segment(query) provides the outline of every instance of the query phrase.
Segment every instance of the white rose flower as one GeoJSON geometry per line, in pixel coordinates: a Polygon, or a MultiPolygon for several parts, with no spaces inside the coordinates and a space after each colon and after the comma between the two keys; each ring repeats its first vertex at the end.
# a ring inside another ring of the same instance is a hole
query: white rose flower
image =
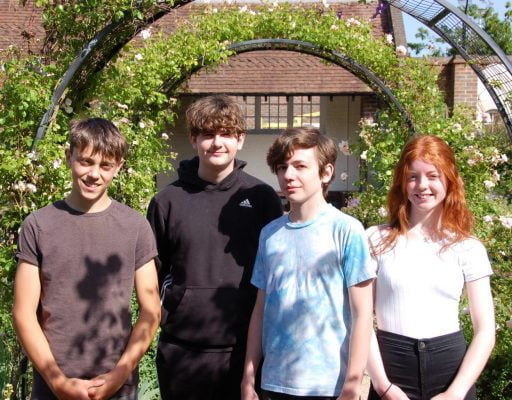
{"type": "Polygon", "coordinates": [[[55,169],[59,169],[62,163],[62,160],[58,158],[59,159],[54,160],[53,163],[53,168],[55,169]]]}
{"type": "Polygon", "coordinates": [[[291,26],[292,29],[295,29],[296,25],[296,21],[292,21],[291,26]]]}
{"type": "Polygon", "coordinates": [[[339,29],[338,25],[334,24],[332,25],[331,25],[330,29],[333,30],[337,30],[339,29]]]}
{"type": "Polygon", "coordinates": [[[169,139],[169,135],[168,134],[164,132],[164,133],[161,134],[161,139],[163,140],[167,140],[169,139]]]}
{"type": "Polygon", "coordinates": [[[396,47],[396,53],[397,55],[402,57],[407,55],[407,48],[405,47],[406,46],[400,45],[396,47]]]}
{"type": "Polygon", "coordinates": [[[37,190],[36,186],[34,184],[30,183],[29,182],[26,186],[26,188],[27,192],[32,194],[36,192],[37,190]]]}
{"type": "Polygon", "coordinates": [[[462,127],[460,123],[456,123],[453,125],[453,129],[456,131],[461,131],[462,129],[462,127]]]}
{"type": "Polygon", "coordinates": [[[484,183],[484,185],[488,190],[494,187],[495,185],[495,183],[494,182],[489,180],[485,180],[484,183]]]}
{"type": "Polygon", "coordinates": [[[248,8],[245,4],[244,6],[243,6],[239,8],[239,12],[243,13],[246,12],[247,12],[248,8]]]}
{"type": "Polygon", "coordinates": [[[127,173],[130,175],[132,175],[136,172],[135,171],[134,169],[130,167],[130,168],[127,169],[127,173]]]}
{"type": "Polygon", "coordinates": [[[387,44],[393,44],[393,35],[391,34],[386,34],[385,39],[387,44]]]}
{"type": "Polygon", "coordinates": [[[139,61],[143,59],[143,58],[142,54],[138,53],[134,56],[135,60],[139,61]]]}
{"type": "Polygon", "coordinates": [[[347,156],[350,155],[350,151],[348,141],[344,141],[343,139],[338,145],[339,151],[343,153],[343,154],[347,156]]]}
{"type": "Polygon", "coordinates": [[[131,146],[137,146],[138,145],[138,141],[137,140],[133,140],[131,144],[133,145],[131,146]]]}
{"type": "Polygon", "coordinates": [[[212,14],[213,12],[214,14],[218,12],[218,9],[217,8],[213,8],[212,10],[212,14]]]}
{"type": "Polygon", "coordinates": [[[144,40],[146,40],[150,38],[152,33],[150,29],[144,29],[139,33],[140,37],[144,40]]]}
{"type": "Polygon", "coordinates": [[[140,121],[138,124],[139,128],[144,129],[146,125],[145,124],[143,121],[140,121]]]}
{"type": "Polygon", "coordinates": [[[367,150],[363,151],[360,155],[360,159],[365,160],[367,160],[367,150]]]}
{"type": "Polygon", "coordinates": [[[24,182],[20,181],[17,183],[18,189],[20,192],[24,192],[26,189],[26,184],[24,182]]]}
{"type": "Polygon", "coordinates": [[[66,113],[70,114],[73,113],[73,107],[69,106],[66,106],[64,109],[66,113]]]}
{"type": "Polygon", "coordinates": [[[380,207],[378,210],[378,212],[379,216],[384,217],[386,217],[388,214],[387,209],[384,207],[380,207]]]}
{"type": "Polygon", "coordinates": [[[487,215],[483,217],[483,221],[487,223],[491,223],[493,220],[492,216],[488,215],[487,215]]]}
{"type": "Polygon", "coordinates": [[[512,217],[510,217],[500,216],[499,219],[503,226],[508,229],[512,229],[512,217]]]}
{"type": "Polygon", "coordinates": [[[346,181],[348,178],[348,174],[346,172],[342,172],[340,175],[341,182],[342,181],[346,181]]]}
{"type": "Polygon", "coordinates": [[[118,108],[119,106],[119,108],[124,110],[128,110],[128,106],[125,104],[118,102],[115,103],[118,108]]]}

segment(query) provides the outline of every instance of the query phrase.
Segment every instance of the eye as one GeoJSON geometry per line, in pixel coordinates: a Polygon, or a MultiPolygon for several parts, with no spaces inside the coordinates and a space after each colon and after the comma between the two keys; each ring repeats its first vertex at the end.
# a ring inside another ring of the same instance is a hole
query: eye
{"type": "Polygon", "coordinates": [[[416,177],[416,175],[408,175],[407,177],[407,181],[410,182],[415,181],[416,177]]]}
{"type": "Polygon", "coordinates": [[[279,172],[285,171],[287,167],[287,165],[283,164],[281,164],[277,166],[276,169],[279,172]]]}
{"type": "Polygon", "coordinates": [[[101,168],[106,171],[108,171],[112,169],[113,167],[113,165],[109,164],[105,164],[107,165],[101,165],[101,168]]]}

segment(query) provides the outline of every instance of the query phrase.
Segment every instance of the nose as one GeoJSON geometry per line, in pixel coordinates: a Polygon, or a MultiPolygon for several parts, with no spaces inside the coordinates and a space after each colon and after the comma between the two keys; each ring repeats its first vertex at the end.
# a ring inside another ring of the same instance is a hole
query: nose
{"type": "Polygon", "coordinates": [[[218,147],[222,146],[221,145],[221,135],[217,134],[216,134],[213,139],[213,143],[212,141],[213,146],[218,147]]]}
{"type": "Polygon", "coordinates": [[[286,167],[283,173],[283,178],[286,180],[291,180],[293,179],[295,174],[294,173],[294,168],[290,165],[286,167]]]}
{"type": "Polygon", "coordinates": [[[418,186],[419,190],[423,190],[427,189],[428,185],[428,178],[423,176],[419,178],[418,182],[418,186]]]}
{"type": "Polygon", "coordinates": [[[99,179],[100,173],[100,166],[98,165],[93,165],[89,168],[88,175],[89,177],[93,179],[99,179]]]}

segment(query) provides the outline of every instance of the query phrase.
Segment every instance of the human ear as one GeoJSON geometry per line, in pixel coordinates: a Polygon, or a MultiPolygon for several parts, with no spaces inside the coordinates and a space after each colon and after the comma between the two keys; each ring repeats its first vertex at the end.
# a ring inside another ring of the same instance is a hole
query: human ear
{"type": "Polygon", "coordinates": [[[245,132],[243,132],[239,134],[237,138],[238,143],[237,148],[238,150],[242,150],[245,140],[246,135],[245,132]]]}
{"type": "Polygon", "coordinates": [[[333,165],[329,163],[324,166],[323,171],[321,175],[321,181],[324,183],[329,183],[331,180],[334,173],[334,167],[333,165]]]}
{"type": "Polygon", "coordinates": [[[188,139],[189,137],[189,142],[190,142],[193,148],[193,149],[197,150],[197,136],[193,136],[192,134],[189,134],[188,139]]]}
{"type": "Polygon", "coordinates": [[[122,159],[118,162],[117,163],[116,170],[114,176],[118,176],[117,175],[124,165],[124,161],[126,160],[122,159]]]}
{"type": "Polygon", "coordinates": [[[71,167],[71,152],[69,148],[66,148],[65,151],[66,166],[71,167]]]}

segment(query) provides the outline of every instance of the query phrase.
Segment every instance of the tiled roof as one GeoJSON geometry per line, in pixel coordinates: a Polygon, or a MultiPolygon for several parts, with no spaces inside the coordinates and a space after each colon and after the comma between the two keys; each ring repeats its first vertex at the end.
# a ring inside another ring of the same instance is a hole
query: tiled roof
{"type": "MultiPolygon", "coordinates": [[[[339,66],[328,64],[313,56],[289,51],[253,51],[231,57],[228,62],[215,69],[198,71],[185,85],[183,91],[193,93],[212,93],[216,92],[235,93],[328,93],[334,94],[371,92],[369,88],[356,77],[339,66]]],[[[41,13],[33,4],[33,0],[29,0],[25,7],[20,6],[17,0],[0,0],[0,49],[4,49],[14,43],[25,51],[39,52],[44,36],[44,30],[41,24],[41,13]],[[27,34],[35,36],[28,42],[22,37],[27,34]]],[[[343,18],[358,17],[371,20],[375,35],[380,35],[392,31],[389,10],[374,18],[376,4],[362,5],[355,2],[331,4],[336,11],[342,11],[343,18]]],[[[152,29],[171,33],[183,21],[192,14],[202,12],[204,5],[190,3],[172,11],[153,24],[152,29]]]]}
{"type": "Polygon", "coordinates": [[[41,41],[44,37],[45,32],[41,24],[41,11],[33,5],[33,0],[29,0],[24,7],[20,5],[18,0],[0,0],[0,50],[5,50],[11,45],[15,45],[19,47],[24,51],[38,52],[42,45],[41,41]]]}
{"type": "Polygon", "coordinates": [[[332,64],[327,64],[316,57],[310,55],[287,51],[264,50],[266,51],[256,51],[239,54],[230,58],[229,62],[209,71],[201,70],[190,78],[184,91],[191,93],[214,93],[218,92],[231,93],[284,93],[294,94],[321,93],[330,94],[371,92],[371,89],[355,76],[339,66],[332,64]]]}

